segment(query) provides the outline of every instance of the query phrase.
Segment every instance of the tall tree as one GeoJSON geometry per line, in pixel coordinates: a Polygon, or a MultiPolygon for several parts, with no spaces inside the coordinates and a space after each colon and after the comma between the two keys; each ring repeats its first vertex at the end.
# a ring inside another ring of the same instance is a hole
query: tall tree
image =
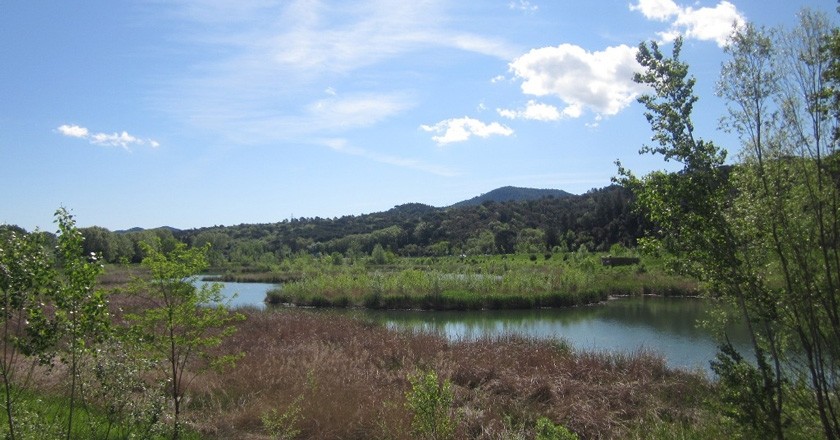
{"type": "Polygon", "coordinates": [[[770,31],[750,25],[739,29],[726,49],[729,59],[723,66],[717,92],[729,102],[729,111],[721,126],[738,134],[743,146],[731,173],[724,172],[723,151],[694,137],[690,114],[694,103],[693,80],[687,77],[687,66],[678,59],[681,42],[676,41],[672,58],[664,56],[655,44],[641,44],[637,58],[645,69],[635,80],[651,87],[655,93],[641,97],[658,146],[643,149],[685,165],[679,173],[653,173],[640,179],[620,168],[624,182],[636,188],[640,205],[660,231],[656,243],[677,255],[679,267],[707,281],[714,292],[733,301],[750,330],[755,362],[749,362],[726,343],[713,366],[720,377],[722,403],[729,414],[760,438],[821,435],[829,439],[839,438],[840,372],[840,256],[837,249],[840,242],[840,170],[830,111],[831,51],[833,46],[825,44],[831,30],[824,15],[805,10],[801,13],[799,26],[789,31],[770,31]]]}

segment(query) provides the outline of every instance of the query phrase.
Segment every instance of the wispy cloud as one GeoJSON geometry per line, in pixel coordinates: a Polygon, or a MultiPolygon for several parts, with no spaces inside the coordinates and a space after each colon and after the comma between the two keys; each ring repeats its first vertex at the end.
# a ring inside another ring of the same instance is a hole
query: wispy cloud
{"type": "MultiPolygon", "coordinates": [[[[614,115],[630,104],[643,89],[632,80],[633,74],[642,68],[635,59],[637,49],[624,45],[609,47],[602,51],[590,52],[578,46],[570,44],[562,44],[555,47],[546,47],[534,49],[514,60],[510,65],[510,69],[517,78],[523,81],[521,87],[524,94],[535,96],[553,96],[559,98],[566,106],[558,112],[563,116],[573,118],[580,117],[585,109],[593,111],[599,115],[614,115]]],[[[546,116],[549,108],[539,107],[534,102],[532,114],[546,116]]],[[[519,112],[506,113],[507,117],[520,116],[519,112]]],[[[527,110],[521,116],[527,115],[527,110]]]]}
{"type": "Polygon", "coordinates": [[[448,167],[428,163],[420,160],[390,155],[385,155],[369,151],[365,149],[349,145],[346,139],[337,138],[335,139],[325,139],[320,141],[320,143],[339,153],[362,157],[378,162],[399,167],[416,170],[445,177],[451,177],[458,176],[460,173],[448,167]]]}
{"type": "Polygon", "coordinates": [[[421,129],[425,131],[440,134],[432,137],[432,140],[439,145],[444,145],[457,142],[463,142],[468,140],[473,136],[485,138],[496,135],[503,136],[508,136],[512,135],[514,131],[510,128],[496,122],[487,124],[479,120],[467,117],[444,120],[433,125],[421,125],[421,129]]]}
{"type": "Polygon", "coordinates": [[[179,37],[209,58],[184,70],[188,74],[170,80],[160,88],[154,99],[160,109],[204,130],[243,143],[267,142],[320,135],[322,129],[345,130],[369,126],[403,113],[416,105],[410,77],[402,81],[392,75],[392,62],[417,52],[438,48],[462,50],[505,60],[511,59],[518,52],[502,40],[450,28],[445,3],[437,0],[413,2],[386,0],[369,0],[354,2],[330,2],[314,0],[268,1],[243,6],[238,2],[211,0],[181,0],[175,16],[187,30],[179,37]],[[352,81],[352,89],[340,83],[352,81]],[[364,79],[351,81],[359,73],[364,79]],[[325,94],[333,98],[320,99],[325,94]]]}
{"type": "Polygon", "coordinates": [[[511,0],[508,5],[510,9],[514,10],[518,10],[528,12],[534,12],[539,9],[538,5],[534,4],[527,0],[511,0]]]}
{"type": "Polygon", "coordinates": [[[148,146],[154,148],[161,146],[158,142],[149,138],[139,138],[128,133],[126,131],[110,133],[91,133],[88,128],[77,125],[70,125],[66,124],[58,127],[56,131],[63,136],[88,140],[90,144],[102,146],[115,147],[120,147],[130,152],[132,146],[148,146]]]}
{"type": "Polygon", "coordinates": [[[679,6],[672,0],[640,0],[635,4],[631,4],[630,9],[641,13],[648,19],[666,22],[670,22],[671,28],[658,34],[666,41],[672,41],[679,35],[705,41],[714,41],[721,47],[726,45],[735,29],[744,26],[746,21],[742,13],[738,11],[734,4],[724,0],[713,7],[704,7],[696,8],[689,6],[679,6]]]}

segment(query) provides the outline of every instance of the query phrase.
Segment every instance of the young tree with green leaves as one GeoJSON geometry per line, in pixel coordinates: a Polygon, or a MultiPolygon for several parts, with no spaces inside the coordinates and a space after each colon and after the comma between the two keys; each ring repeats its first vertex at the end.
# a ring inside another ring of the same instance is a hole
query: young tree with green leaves
{"type": "Polygon", "coordinates": [[[54,273],[51,256],[46,252],[43,234],[18,231],[11,228],[0,227],[0,303],[0,316],[3,320],[1,329],[0,379],[2,379],[4,412],[8,426],[5,434],[13,440],[19,437],[16,422],[18,396],[26,390],[31,374],[41,355],[53,347],[55,332],[41,305],[50,292],[54,281],[54,273]]]}
{"type": "Polygon", "coordinates": [[[147,301],[142,310],[129,316],[147,349],[159,358],[168,383],[168,395],[173,407],[173,424],[172,439],[180,437],[183,396],[189,384],[196,374],[186,374],[189,369],[196,373],[208,368],[220,368],[235,362],[240,354],[221,354],[213,350],[235,331],[234,322],[243,319],[243,315],[231,311],[221,292],[221,284],[202,284],[197,287],[197,275],[207,268],[207,246],[199,248],[188,248],[180,242],[166,254],[153,245],[144,244],[145,257],[141,264],[150,271],[149,278],[140,281],[140,293],[147,301]]]}
{"type": "Polygon", "coordinates": [[[75,219],[66,209],[60,208],[55,215],[59,230],[57,252],[59,270],[58,275],[58,283],[53,297],[54,303],[54,319],[61,337],[59,346],[62,362],[67,364],[70,377],[69,408],[66,436],[70,440],[73,430],[74,416],[81,385],[80,378],[84,357],[94,350],[96,344],[106,339],[110,332],[111,317],[108,311],[106,295],[103,291],[95,289],[96,278],[103,269],[96,254],[84,254],[84,237],[75,224],[75,219]]]}

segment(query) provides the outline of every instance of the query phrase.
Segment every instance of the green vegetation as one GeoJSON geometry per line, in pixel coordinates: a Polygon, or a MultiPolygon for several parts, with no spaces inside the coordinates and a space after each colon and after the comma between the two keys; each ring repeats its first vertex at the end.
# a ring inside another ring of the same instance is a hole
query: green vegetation
{"type": "Polygon", "coordinates": [[[164,227],[152,230],[110,231],[101,227],[82,228],[85,252],[95,252],[107,263],[139,263],[146,256],[141,244],[160,240],[161,251],[170,251],[177,241],[196,248],[209,244],[208,262],[215,272],[233,269],[262,272],[276,271],[292,259],[307,255],[319,258],[335,255],[351,260],[370,256],[377,244],[389,255],[405,257],[432,257],[528,253],[540,256],[546,253],[562,253],[581,249],[604,252],[617,243],[631,248],[643,234],[644,222],[631,208],[633,193],[619,186],[610,186],[580,195],[554,195],[549,191],[519,190],[509,196],[517,198],[506,201],[487,200],[479,204],[459,204],[444,209],[418,204],[401,205],[385,212],[329,219],[317,218],[297,218],[275,223],[209,227],[182,231],[164,227]],[[542,197],[529,199],[528,195],[542,197]]]}
{"type": "Polygon", "coordinates": [[[439,384],[438,375],[433,371],[423,372],[419,371],[408,378],[412,388],[406,394],[406,403],[412,415],[412,432],[418,439],[443,440],[453,438],[455,423],[450,413],[453,401],[452,383],[446,380],[439,384]]]}
{"type": "Polygon", "coordinates": [[[159,252],[151,245],[143,245],[146,255],[142,264],[150,273],[149,278],[140,280],[139,292],[147,306],[138,312],[127,315],[127,320],[134,325],[129,331],[139,339],[142,351],[159,355],[163,361],[161,365],[169,387],[168,395],[173,409],[173,439],[178,439],[181,431],[180,420],[185,389],[203,368],[221,368],[232,365],[239,356],[211,352],[236,329],[230,324],[245,317],[229,311],[218,284],[205,284],[198,288],[195,286],[196,274],[207,268],[206,257],[207,247],[187,249],[185,245],[179,243],[168,253],[159,252]],[[203,364],[198,368],[194,365],[198,359],[203,364]]]}
{"type": "Polygon", "coordinates": [[[730,169],[723,167],[726,151],[695,136],[690,114],[697,99],[687,65],[679,59],[682,40],[676,40],[671,58],[662,53],[656,43],[639,45],[638,60],[645,70],[634,79],[655,91],[642,97],[657,145],[642,150],[683,164],[678,173],[657,172],[638,178],[622,168],[623,183],[632,188],[642,209],[656,228],[647,243],[674,257],[674,266],[712,286],[712,291],[735,306],[750,329],[754,362],[750,362],[725,342],[712,369],[720,376],[719,408],[749,438],[840,438],[840,316],[840,154],[837,150],[840,101],[829,99],[837,94],[840,34],[830,29],[826,16],[805,10],[796,29],[768,31],[751,25],[739,30],[727,50],[731,60],[724,64],[718,91],[731,106],[723,127],[737,133],[744,144],[738,164],[730,169]]]}
{"type": "MultiPolygon", "coordinates": [[[[206,349],[217,347],[233,328],[225,325],[235,318],[218,300],[218,289],[197,289],[183,278],[201,267],[206,249],[184,249],[184,245],[175,244],[170,252],[164,254],[151,246],[146,246],[144,264],[151,276],[139,291],[147,297],[163,299],[160,303],[129,304],[115,308],[109,304],[109,294],[95,286],[103,270],[97,254],[84,253],[83,236],[68,211],[60,208],[55,215],[59,230],[54,247],[48,246],[50,236],[37,232],[28,234],[15,228],[0,228],[0,298],[3,302],[2,352],[3,418],[0,428],[4,437],[12,439],[41,438],[180,438],[183,431],[179,425],[180,407],[188,380],[202,369],[230,359],[229,355],[206,349]],[[158,366],[170,366],[172,374],[168,389],[172,390],[174,412],[169,420],[163,399],[167,376],[155,374],[158,366]],[[134,326],[125,317],[135,318],[134,326]]],[[[193,438],[193,430],[187,430],[185,434],[193,438]]]]}
{"type": "MultiPolygon", "coordinates": [[[[533,259],[528,255],[428,258],[391,258],[391,265],[376,264],[377,258],[373,257],[361,264],[334,265],[333,259],[309,260],[309,268],[298,272],[307,274],[267,293],[267,301],[272,304],[289,304],[320,307],[362,307],[380,309],[422,309],[445,310],[512,309],[577,306],[602,301],[613,295],[633,295],[650,294],[687,296],[699,294],[698,287],[691,279],[669,275],[655,258],[646,258],[646,264],[620,267],[603,266],[598,255],[581,252],[555,257],[533,259]]],[[[622,252],[617,246],[613,251],[622,252]]]]}

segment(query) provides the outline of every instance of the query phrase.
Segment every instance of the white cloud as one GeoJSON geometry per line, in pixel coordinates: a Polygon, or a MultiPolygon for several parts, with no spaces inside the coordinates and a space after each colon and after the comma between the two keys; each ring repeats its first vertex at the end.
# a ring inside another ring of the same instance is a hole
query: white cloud
{"type": "Polygon", "coordinates": [[[637,4],[631,4],[629,9],[641,12],[646,18],[665,22],[670,21],[671,29],[659,33],[660,37],[667,41],[671,41],[679,35],[704,41],[714,41],[721,47],[726,45],[735,28],[739,28],[745,25],[746,21],[744,17],[733,4],[726,0],[719,2],[716,6],[695,8],[690,6],[682,7],[678,5],[672,0],[639,0],[637,4]]]}
{"type": "Polygon", "coordinates": [[[68,137],[85,138],[88,136],[88,129],[77,125],[65,125],[58,126],[57,130],[63,135],[68,137]]]}
{"type": "Polygon", "coordinates": [[[564,117],[570,117],[575,118],[580,116],[578,107],[576,113],[573,111],[567,112],[571,106],[567,107],[562,113],[555,106],[530,100],[524,109],[519,110],[501,109],[496,110],[502,116],[509,119],[523,119],[541,121],[557,121],[564,117]]]}
{"type": "Polygon", "coordinates": [[[524,94],[536,96],[554,96],[562,100],[567,106],[559,111],[564,117],[576,118],[581,116],[584,109],[588,109],[602,115],[614,115],[630,104],[643,90],[642,86],[635,83],[632,78],[634,73],[642,69],[635,59],[637,49],[624,45],[608,48],[602,51],[589,52],[578,46],[567,44],[557,46],[534,49],[510,63],[510,69],[516,77],[523,80],[521,87],[524,94]]]}
{"type": "Polygon", "coordinates": [[[487,124],[479,120],[467,117],[444,120],[433,125],[421,125],[421,129],[428,132],[438,133],[441,134],[431,138],[439,145],[445,145],[450,143],[467,141],[473,135],[484,138],[494,135],[509,136],[513,134],[513,130],[496,122],[487,124]]]}
{"type": "Polygon", "coordinates": [[[131,152],[131,146],[148,146],[155,148],[160,146],[159,142],[152,139],[144,139],[136,137],[124,131],[117,133],[91,133],[87,128],[76,125],[64,125],[58,126],[57,131],[64,136],[88,140],[92,145],[119,147],[131,152]]]}
{"type": "Polygon", "coordinates": [[[640,11],[646,18],[661,21],[666,21],[670,18],[679,14],[681,10],[673,0],[639,0],[637,4],[629,6],[631,11],[640,11]]]}

